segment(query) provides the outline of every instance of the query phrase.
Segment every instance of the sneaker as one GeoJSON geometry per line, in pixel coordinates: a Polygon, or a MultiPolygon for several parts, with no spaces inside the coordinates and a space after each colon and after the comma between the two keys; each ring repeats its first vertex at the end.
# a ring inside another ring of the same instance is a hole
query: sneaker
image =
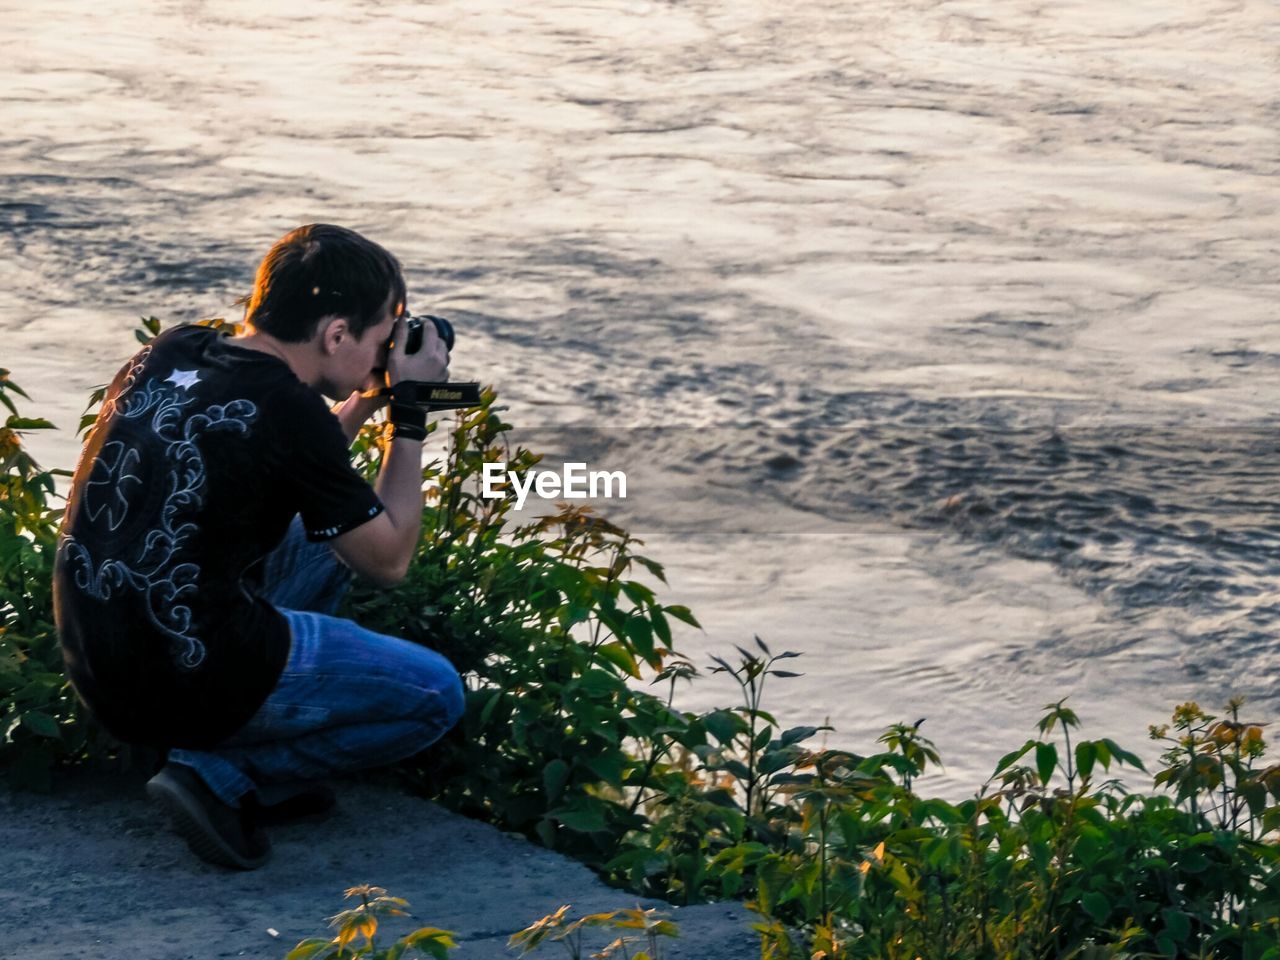
{"type": "Polygon", "coordinates": [[[195,771],[181,764],[168,763],[148,781],[146,788],[148,795],[168,811],[174,830],[186,840],[192,852],[207,862],[237,869],[254,870],[266,863],[270,856],[270,843],[265,833],[253,823],[248,807],[237,809],[222,802],[207,786],[195,771]]]}
{"type": "Polygon", "coordinates": [[[326,819],[336,805],[336,797],[333,790],[323,783],[265,784],[257,788],[256,797],[252,794],[248,795],[253,804],[252,815],[256,823],[271,825],[300,821],[317,821],[326,819]]]}

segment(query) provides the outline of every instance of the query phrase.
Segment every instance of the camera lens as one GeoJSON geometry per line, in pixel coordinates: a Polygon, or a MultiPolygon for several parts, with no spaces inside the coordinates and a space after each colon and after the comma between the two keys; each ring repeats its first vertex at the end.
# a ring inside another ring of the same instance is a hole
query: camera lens
{"type": "Polygon", "coordinates": [[[442,317],[429,315],[425,318],[431,320],[434,324],[438,335],[445,345],[447,351],[451,351],[454,345],[455,339],[454,329],[450,321],[442,317]]]}
{"type": "Polygon", "coordinates": [[[406,338],[405,349],[407,354],[416,353],[421,348],[423,337],[424,319],[432,322],[440,339],[444,342],[447,351],[452,351],[456,337],[451,322],[442,317],[427,315],[423,317],[410,317],[406,323],[406,338]]]}

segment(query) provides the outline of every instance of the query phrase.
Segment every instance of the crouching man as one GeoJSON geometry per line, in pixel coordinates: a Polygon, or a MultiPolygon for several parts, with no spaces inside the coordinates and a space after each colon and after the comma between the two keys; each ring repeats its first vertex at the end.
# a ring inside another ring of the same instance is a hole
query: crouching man
{"type": "Polygon", "coordinates": [[[333,614],[352,571],[387,588],[404,578],[419,539],[422,509],[421,454],[425,416],[419,408],[391,405],[393,432],[374,489],[352,467],[348,447],[359,427],[386,401],[361,395],[388,382],[445,379],[449,357],[432,324],[426,324],[420,351],[404,351],[405,282],[398,262],[384,248],[343,227],[315,224],[293,230],[274,245],[258,269],[241,336],[230,338],[196,325],[167,330],[136,354],[113,379],[75,473],[57,554],[54,606],[68,674],[83,703],[115,738],[168,750],[167,762],[146,787],[194,852],[209,862],[248,870],[267,862],[271,847],[262,826],[297,812],[317,812],[333,803],[320,778],[409,757],[442,736],[461,716],[464,692],[457,673],[443,657],[416,644],[371,632],[333,614]],[[331,412],[320,395],[343,401],[331,412]]]}

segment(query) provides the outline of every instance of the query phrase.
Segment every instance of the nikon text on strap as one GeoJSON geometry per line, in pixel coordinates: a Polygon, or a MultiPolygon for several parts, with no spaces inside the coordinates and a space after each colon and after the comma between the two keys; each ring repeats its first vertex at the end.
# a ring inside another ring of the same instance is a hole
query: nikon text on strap
{"type": "Polygon", "coordinates": [[[479,406],[481,402],[479,382],[439,382],[406,380],[398,383],[385,392],[389,394],[395,404],[412,404],[428,410],[437,410],[460,409],[479,406]]]}

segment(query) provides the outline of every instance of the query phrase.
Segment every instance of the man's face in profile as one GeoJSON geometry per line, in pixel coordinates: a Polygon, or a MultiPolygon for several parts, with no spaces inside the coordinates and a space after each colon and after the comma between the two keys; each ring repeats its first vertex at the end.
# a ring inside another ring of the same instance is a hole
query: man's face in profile
{"type": "Polygon", "coordinates": [[[334,399],[344,399],[354,390],[368,389],[375,385],[374,380],[379,380],[386,367],[391,338],[399,315],[403,310],[403,305],[399,303],[391,304],[390,298],[378,325],[367,327],[360,336],[350,335],[343,337],[334,356],[334,372],[332,378],[335,388],[334,399]]]}

